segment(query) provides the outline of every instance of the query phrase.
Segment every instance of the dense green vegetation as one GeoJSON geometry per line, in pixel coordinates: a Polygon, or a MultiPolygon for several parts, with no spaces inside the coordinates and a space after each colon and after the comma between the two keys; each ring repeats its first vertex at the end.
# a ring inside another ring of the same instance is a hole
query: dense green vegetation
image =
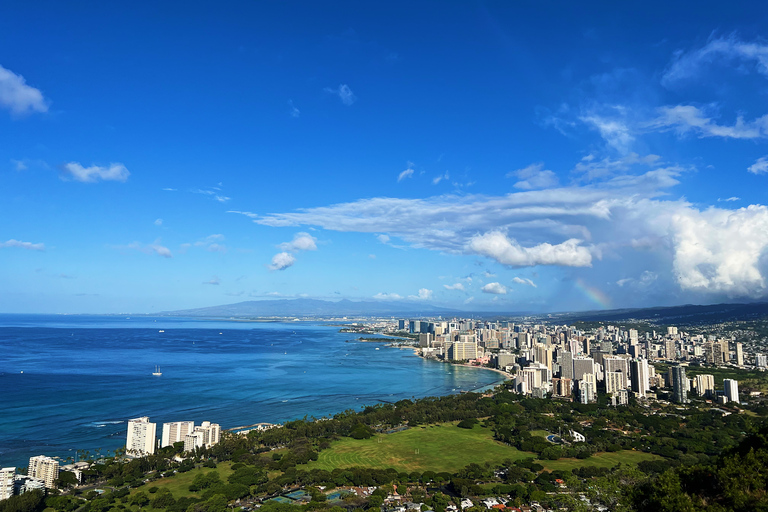
{"type": "Polygon", "coordinates": [[[519,506],[533,501],[570,510],[586,510],[584,498],[614,510],[760,510],[765,496],[765,464],[768,454],[759,408],[748,414],[723,415],[694,402],[686,407],[636,404],[615,408],[606,406],[604,396],[598,404],[585,405],[564,401],[531,399],[499,389],[493,396],[465,394],[373,406],[359,412],[347,411],[322,420],[298,420],[268,431],[225,435],[219,445],[198,451],[180,463],[172,457],[180,453],[181,446],[165,448],[155,455],[128,461],[104,457],[85,474],[88,483],[95,483],[106,492],[78,489],[72,495],[40,497],[32,493],[0,503],[0,512],[50,510],[108,511],[165,510],[173,512],[223,512],[237,500],[264,500],[263,512],[371,509],[375,512],[396,484],[399,494],[441,512],[458,497],[503,496],[519,506]],[[372,496],[329,500],[319,486],[327,491],[348,485],[378,488],[372,496]],[[298,487],[306,490],[308,503],[298,506],[268,500],[298,487]],[[587,442],[575,442],[571,430],[586,436],[587,442]],[[546,439],[549,432],[558,434],[559,445],[546,439]],[[738,471],[750,471],[746,477],[734,478],[738,471]]]}

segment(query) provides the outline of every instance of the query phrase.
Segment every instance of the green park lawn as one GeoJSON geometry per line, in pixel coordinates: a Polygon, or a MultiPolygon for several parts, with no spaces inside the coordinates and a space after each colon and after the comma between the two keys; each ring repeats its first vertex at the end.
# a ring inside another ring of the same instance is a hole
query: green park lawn
{"type": "Polygon", "coordinates": [[[367,440],[358,440],[347,438],[334,442],[331,447],[320,452],[318,460],[307,465],[308,469],[319,469],[332,470],[336,468],[361,467],[380,469],[393,468],[399,471],[442,471],[455,472],[471,463],[500,463],[507,459],[515,460],[533,457],[531,453],[523,452],[494,440],[491,430],[477,425],[471,429],[458,428],[453,424],[441,424],[414,428],[391,434],[379,434],[367,440]]]}
{"type": "MultiPolygon", "coordinates": [[[[306,465],[306,469],[317,469],[332,470],[337,468],[360,467],[380,469],[392,468],[402,472],[423,471],[448,472],[453,473],[472,463],[482,464],[486,463],[499,464],[506,460],[517,460],[536,457],[533,453],[521,451],[494,440],[492,430],[476,425],[471,429],[458,428],[453,423],[413,428],[392,434],[379,434],[367,440],[358,440],[347,438],[332,443],[331,447],[320,452],[318,460],[306,465]]],[[[549,470],[562,469],[567,470],[585,466],[612,467],[618,463],[633,464],[646,460],[659,460],[659,456],[628,450],[614,453],[598,453],[587,459],[563,459],[556,461],[538,461],[549,470]]]]}
{"type": "Polygon", "coordinates": [[[231,462],[223,462],[218,464],[216,469],[210,468],[198,468],[182,473],[178,473],[172,477],[159,479],[132,490],[131,494],[141,491],[145,491],[150,499],[155,495],[148,493],[149,488],[156,487],[169,490],[175,499],[192,496],[199,497],[198,493],[190,492],[188,488],[198,474],[213,471],[218,472],[221,480],[225,482],[232,472],[231,467],[231,462]]]}
{"type": "Polygon", "coordinates": [[[601,467],[610,468],[620,463],[622,464],[635,465],[641,461],[662,460],[663,457],[656,455],[639,451],[629,450],[614,452],[599,452],[586,459],[566,458],[553,461],[548,460],[544,461],[537,461],[550,471],[559,470],[571,471],[570,470],[581,467],[601,467]]]}

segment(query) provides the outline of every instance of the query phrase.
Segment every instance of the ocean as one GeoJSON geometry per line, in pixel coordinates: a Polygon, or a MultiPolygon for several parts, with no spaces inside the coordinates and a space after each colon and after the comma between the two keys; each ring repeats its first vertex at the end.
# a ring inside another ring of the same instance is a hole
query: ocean
{"type": "Polygon", "coordinates": [[[358,410],[367,405],[481,389],[501,381],[495,372],[452,366],[419,358],[412,350],[386,347],[382,344],[356,342],[354,334],[338,332],[340,326],[303,322],[282,323],[213,321],[199,319],[68,315],[0,315],[0,467],[27,465],[29,457],[41,454],[63,458],[75,457],[78,450],[104,454],[125,446],[126,420],[146,415],[157,424],[158,438],[164,421],[212,421],[227,429],[261,422],[278,423],[305,417],[322,417],[346,410],[358,410]],[[162,376],[152,376],[157,365],[162,376]]]}

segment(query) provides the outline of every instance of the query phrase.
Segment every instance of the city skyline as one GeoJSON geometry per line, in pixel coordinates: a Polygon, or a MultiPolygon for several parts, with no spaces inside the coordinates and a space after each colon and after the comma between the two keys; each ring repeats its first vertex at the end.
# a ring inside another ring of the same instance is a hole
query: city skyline
{"type": "Polygon", "coordinates": [[[715,2],[610,6],[511,4],[279,4],[133,4],[129,7],[87,3],[77,5],[5,5],[0,21],[0,186],[5,193],[0,205],[0,313],[151,313],[271,298],[422,302],[463,311],[556,311],[765,300],[767,289],[768,209],[763,191],[768,183],[768,112],[764,99],[768,77],[768,45],[761,32],[768,14],[759,2],[746,2],[731,10],[715,2]]]}

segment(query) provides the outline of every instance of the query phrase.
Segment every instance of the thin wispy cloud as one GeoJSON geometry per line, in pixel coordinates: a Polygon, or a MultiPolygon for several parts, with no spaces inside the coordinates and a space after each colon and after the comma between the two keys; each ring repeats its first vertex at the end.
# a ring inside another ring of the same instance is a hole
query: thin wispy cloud
{"type": "Polygon", "coordinates": [[[395,293],[378,293],[372,297],[375,299],[378,300],[399,300],[403,298],[403,297],[395,293]]]}
{"type": "Polygon", "coordinates": [[[537,286],[531,279],[518,277],[517,276],[512,279],[512,282],[519,284],[527,285],[533,287],[533,288],[537,288],[537,286]]]}
{"type": "Polygon", "coordinates": [[[155,255],[167,258],[172,258],[173,255],[170,249],[162,245],[159,239],[151,244],[142,244],[139,242],[133,242],[125,246],[116,246],[117,249],[124,249],[135,250],[150,255],[155,255]]]}
{"type": "Polygon", "coordinates": [[[10,110],[13,115],[18,116],[26,115],[36,112],[43,113],[48,111],[48,103],[40,90],[27,84],[24,77],[9,70],[0,65],[0,107],[10,110]]]}
{"type": "Polygon", "coordinates": [[[111,181],[126,182],[131,173],[128,170],[122,163],[113,163],[108,166],[101,166],[93,165],[89,167],[85,167],[77,162],[70,162],[62,166],[62,178],[66,180],[70,179],[73,180],[86,183],[93,183],[101,181],[111,181]]]}
{"type": "Polygon", "coordinates": [[[29,250],[40,251],[44,251],[46,246],[42,243],[34,243],[22,241],[14,239],[10,239],[4,242],[0,242],[0,248],[17,248],[29,250]]]}
{"type": "Polygon", "coordinates": [[[404,180],[404,179],[411,178],[415,172],[413,168],[414,164],[410,162],[408,162],[408,168],[405,170],[399,173],[397,180],[397,182],[400,182],[404,180]]]}
{"type": "Polygon", "coordinates": [[[220,187],[213,187],[210,189],[195,189],[191,191],[193,193],[205,195],[209,196],[213,199],[219,202],[224,203],[230,200],[231,198],[222,194],[220,187]]]}
{"type": "Polygon", "coordinates": [[[292,100],[289,100],[288,102],[290,109],[290,116],[294,118],[299,118],[300,116],[300,111],[294,104],[292,100]]]}
{"type": "Polygon", "coordinates": [[[436,177],[432,179],[432,183],[435,185],[439,184],[441,181],[446,180],[450,180],[450,177],[448,172],[445,173],[445,174],[437,176],[436,177]]]}
{"type": "Polygon", "coordinates": [[[464,291],[465,289],[464,285],[461,283],[456,283],[452,285],[443,285],[444,288],[448,290],[453,290],[464,291]]]}
{"type": "Polygon", "coordinates": [[[739,139],[760,139],[768,136],[768,115],[746,122],[742,116],[738,116],[733,124],[719,124],[701,108],[691,105],[677,105],[671,107],[667,106],[658,108],[658,117],[646,123],[644,127],[661,131],[673,131],[680,136],[692,134],[701,138],[708,137],[717,137],[739,139]]]}
{"type": "Polygon", "coordinates": [[[214,276],[214,277],[207,281],[204,281],[203,284],[210,285],[220,285],[220,280],[218,277],[214,276]]]}
{"type": "Polygon", "coordinates": [[[768,77],[768,45],[761,41],[757,42],[742,41],[735,33],[725,37],[711,38],[703,47],[687,52],[678,52],[662,77],[662,84],[666,86],[673,86],[681,82],[687,82],[697,79],[703,71],[714,66],[723,65],[729,66],[744,63],[754,63],[756,72],[768,77]]]}
{"type": "Polygon", "coordinates": [[[342,84],[335,88],[327,87],[324,90],[324,91],[338,96],[342,103],[347,106],[351,106],[357,99],[357,98],[347,84],[342,84]]]}

